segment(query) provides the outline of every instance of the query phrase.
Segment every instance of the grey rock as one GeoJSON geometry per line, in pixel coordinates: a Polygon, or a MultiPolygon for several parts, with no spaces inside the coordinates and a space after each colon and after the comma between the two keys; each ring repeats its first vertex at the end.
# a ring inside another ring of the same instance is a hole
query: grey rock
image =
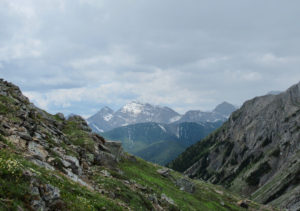
{"type": "Polygon", "coordinates": [[[60,198],[60,192],[59,188],[55,187],[50,184],[47,184],[40,187],[40,193],[43,199],[48,203],[60,198]]]}
{"type": "Polygon", "coordinates": [[[79,162],[77,158],[73,156],[67,155],[65,155],[64,158],[65,160],[73,164],[78,167],[79,167],[79,162]]]}
{"type": "Polygon", "coordinates": [[[177,180],[176,179],[176,184],[180,189],[181,190],[191,193],[193,193],[195,190],[195,185],[192,181],[191,179],[187,178],[181,178],[177,180]]]}
{"type": "Polygon", "coordinates": [[[163,176],[166,177],[168,177],[170,173],[170,169],[166,168],[162,168],[164,169],[158,169],[157,172],[158,173],[163,176]]]}
{"type": "Polygon", "coordinates": [[[110,177],[111,175],[107,170],[104,170],[100,171],[105,177],[110,177]]]}
{"type": "Polygon", "coordinates": [[[95,164],[104,166],[109,167],[115,167],[117,165],[117,161],[114,155],[110,154],[106,152],[98,152],[100,153],[96,155],[95,160],[95,164]]]}
{"type": "Polygon", "coordinates": [[[111,141],[107,141],[106,140],[105,145],[109,150],[112,155],[114,155],[116,160],[119,161],[121,158],[124,152],[123,151],[122,144],[121,142],[111,141]]]}
{"type": "Polygon", "coordinates": [[[151,194],[148,196],[148,200],[149,200],[155,204],[158,204],[158,200],[156,194],[151,194]]]}
{"type": "Polygon", "coordinates": [[[45,161],[47,156],[48,156],[48,153],[43,146],[33,141],[30,141],[28,144],[28,150],[31,154],[36,156],[40,158],[40,160],[45,161]]]}
{"type": "Polygon", "coordinates": [[[32,158],[31,161],[32,162],[37,165],[45,168],[49,170],[54,171],[55,169],[55,168],[46,162],[36,159],[32,158]]]}
{"type": "Polygon", "coordinates": [[[18,132],[17,135],[21,137],[23,139],[27,141],[32,141],[32,137],[28,134],[24,132],[18,132]]]}
{"type": "Polygon", "coordinates": [[[175,203],[173,199],[169,197],[165,196],[167,195],[163,193],[161,195],[161,199],[169,203],[170,204],[175,205],[175,203]]]}

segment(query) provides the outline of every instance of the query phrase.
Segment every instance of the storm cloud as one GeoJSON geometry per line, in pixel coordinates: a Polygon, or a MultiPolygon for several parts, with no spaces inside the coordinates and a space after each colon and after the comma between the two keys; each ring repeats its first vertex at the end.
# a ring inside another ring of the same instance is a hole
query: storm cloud
{"type": "Polygon", "coordinates": [[[115,109],[132,100],[170,106],[181,113],[190,109],[211,110],[217,104],[225,100],[239,106],[246,100],[273,90],[284,90],[300,80],[300,12],[299,14],[300,2],[296,0],[285,1],[269,0],[262,1],[256,0],[236,0],[218,1],[188,0],[184,1],[176,0],[45,0],[0,0],[0,77],[17,84],[34,103],[50,112],[76,113],[87,116],[99,110],[102,106],[107,105],[115,109]]]}

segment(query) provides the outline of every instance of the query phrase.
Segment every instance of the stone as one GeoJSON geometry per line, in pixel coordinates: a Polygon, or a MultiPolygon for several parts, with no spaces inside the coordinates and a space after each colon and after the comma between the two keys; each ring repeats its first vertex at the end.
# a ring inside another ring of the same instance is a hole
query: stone
{"type": "Polygon", "coordinates": [[[157,172],[158,173],[163,176],[166,177],[168,177],[170,172],[170,170],[166,168],[162,168],[164,169],[158,169],[157,172]]]}
{"type": "Polygon", "coordinates": [[[55,200],[55,199],[59,199],[60,197],[60,192],[59,188],[55,187],[50,184],[46,184],[46,185],[41,186],[39,190],[40,190],[40,193],[43,199],[47,202],[51,202],[55,200]]]}
{"type": "Polygon", "coordinates": [[[31,207],[35,210],[43,211],[46,210],[46,204],[39,196],[38,198],[31,201],[31,207]]]}
{"type": "Polygon", "coordinates": [[[69,168],[71,165],[71,163],[65,160],[61,160],[63,165],[64,165],[65,168],[69,168]]]}
{"type": "Polygon", "coordinates": [[[17,135],[21,137],[23,139],[27,141],[32,141],[32,137],[28,134],[25,132],[18,132],[17,135]]]}
{"type": "Polygon", "coordinates": [[[99,172],[101,173],[106,177],[110,177],[111,175],[107,170],[103,170],[99,172]]]}
{"type": "Polygon", "coordinates": [[[177,180],[176,181],[176,185],[180,187],[180,190],[187,191],[185,192],[193,193],[195,190],[195,186],[193,182],[188,178],[181,178],[177,180]]]}
{"type": "Polygon", "coordinates": [[[47,163],[43,161],[36,159],[32,158],[31,161],[32,162],[37,165],[45,168],[49,170],[53,171],[56,169],[54,167],[47,163]]]}
{"type": "Polygon", "coordinates": [[[137,183],[134,185],[137,189],[139,189],[144,192],[147,190],[147,187],[141,185],[137,183]]]}
{"type": "Polygon", "coordinates": [[[167,197],[163,192],[161,195],[161,199],[169,203],[170,204],[175,205],[174,200],[169,197],[167,197]]]}
{"type": "Polygon", "coordinates": [[[100,153],[96,155],[95,160],[96,161],[94,161],[96,165],[100,165],[108,167],[114,167],[118,164],[117,163],[115,156],[106,152],[98,152],[100,153]]]}
{"type": "Polygon", "coordinates": [[[15,135],[10,135],[12,136],[7,137],[8,140],[14,144],[14,145],[19,147],[23,149],[26,149],[26,145],[27,143],[23,138],[22,140],[19,136],[15,135]]]}
{"type": "Polygon", "coordinates": [[[43,161],[45,161],[47,156],[48,156],[48,152],[45,150],[43,146],[33,141],[30,141],[28,145],[28,149],[29,153],[33,154],[31,155],[35,155],[37,156],[43,161]]]}
{"type": "Polygon", "coordinates": [[[74,164],[75,166],[79,167],[79,161],[76,157],[68,155],[66,155],[65,154],[64,159],[70,163],[74,164]]]}
{"type": "Polygon", "coordinates": [[[156,194],[151,194],[148,196],[148,200],[149,200],[155,204],[158,204],[158,202],[156,194]]]}
{"type": "Polygon", "coordinates": [[[105,145],[109,150],[111,154],[115,156],[115,157],[118,162],[121,158],[123,154],[122,142],[121,144],[121,142],[111,141],[107,141],[106,140],[105,145]]]}

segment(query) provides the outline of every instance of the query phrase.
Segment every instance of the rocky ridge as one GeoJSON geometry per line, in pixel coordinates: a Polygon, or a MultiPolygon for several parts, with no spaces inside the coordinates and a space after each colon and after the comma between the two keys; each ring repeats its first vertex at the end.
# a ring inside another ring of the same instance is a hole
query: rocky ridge
{"type": "Polygon", "coordinates": [[[300,207],[300,184],[299,180],[300,164],[300,82],[290,88],[285,92],[275,95],[268,95],[255,98],[244,103],[242,107],[231,115],[228,121],[218,130],[209,136],[204,140],[190,147],[181,155],[168,166],[183,172],[190,177],[195,178],[200,178],[215,184],[221,184],[235,191],[261,203],[274,205],[291,210],[298,210],[300,207]]]}

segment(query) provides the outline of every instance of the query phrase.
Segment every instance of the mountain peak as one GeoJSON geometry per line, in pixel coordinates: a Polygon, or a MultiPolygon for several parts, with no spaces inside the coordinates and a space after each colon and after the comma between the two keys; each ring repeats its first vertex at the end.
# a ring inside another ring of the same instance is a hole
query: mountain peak
{"type": "Polygon", "coordinates": [[[114,112],[110,107],[106,106],[102,108],[99,112],[103,113],[104,112],[109,113],[113,113],[114,112]]]}
{"type": "Polygon", "coordinates": [[[221,103],[222,104],[217,105],[215,109],[212,111],[215,112],[221,114],[224,116],[228,116],[234,111],[237,109],[235,106],[225,101],[221,103]]]}
{"type": "Polygon", "coordinates": [[[143,108],[146,105],[142,103],[137,101],[133,101],[131,102],[126,104],[121,108],[121,112],[126,113],[131,113],[136,115],[142,112],[143,108]]]}

